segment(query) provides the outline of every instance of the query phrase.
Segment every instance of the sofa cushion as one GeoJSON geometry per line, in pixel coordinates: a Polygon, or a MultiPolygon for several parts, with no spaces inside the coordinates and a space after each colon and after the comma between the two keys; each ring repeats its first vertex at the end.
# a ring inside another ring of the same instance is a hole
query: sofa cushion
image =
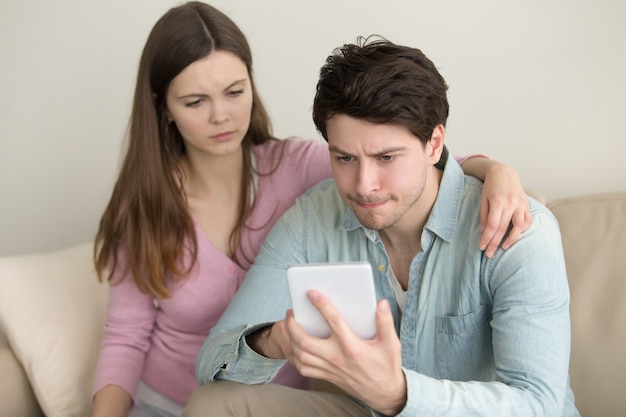
{"type": "Polygon", "coordinates": [[[626,192],[616,194],[589,196],[556,200],[547,204],[560,223],[571,295],[572,346],[570,371],[572,388],[576,396],[576,404],[582,416],[605,417],[626,416],[626,192]]]}
{"type": "Polygon", "coordinates": [[[92,262],[92,244],[85,244],[51,253],[0,258],[0,326],[29,380],[39,404],[47,417],[88,416],[91,412],[91,394],[96,361],[103,332],[104,312],[109,288],[97,281],[92,262]]]}

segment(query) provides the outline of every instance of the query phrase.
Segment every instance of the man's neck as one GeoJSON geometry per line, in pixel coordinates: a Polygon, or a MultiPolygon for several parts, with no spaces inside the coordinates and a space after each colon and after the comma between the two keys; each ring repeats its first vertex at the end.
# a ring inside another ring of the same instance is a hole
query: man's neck
{"type": "Polygon", "coordinates": [[[433,167],[432,176],[428,179],[425,187],[418,200],[405,214],[397,223],[390,227],[379,231],[380,236],[390,260],[394,273],[398,278],[404,290],[407,288],[410,268],[412,262],[414,258],[422,249],[421,242],[422,233],[436,200],[443,172],[433,167]]]}

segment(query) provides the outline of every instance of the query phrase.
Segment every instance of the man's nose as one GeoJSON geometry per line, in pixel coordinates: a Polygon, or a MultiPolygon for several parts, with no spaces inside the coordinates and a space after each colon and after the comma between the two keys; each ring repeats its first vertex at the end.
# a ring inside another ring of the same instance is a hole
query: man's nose
{"type": "Polygon", "coordinates": [[[366,196],[374,192],[379,190],[379,175],[378,170],[375,163],[368,161],[362,161],[359,166],[356,190],[358,194],[362,196],[366,196]]]}

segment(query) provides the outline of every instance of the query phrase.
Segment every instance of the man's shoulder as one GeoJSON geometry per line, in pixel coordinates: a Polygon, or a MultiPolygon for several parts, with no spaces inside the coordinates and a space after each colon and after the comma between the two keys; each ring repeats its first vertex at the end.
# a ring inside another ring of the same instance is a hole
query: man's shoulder
{"type": "Polygon", "coordinates": [[[540,217],[544,217],[550,222],[558,225],[558,221],[554,215],[546,205],[532,197],[528,195],[527,196],[529,202],[530,212],[533,219],[533,223],[536,218],[540,217]]]}
{"type": "Polygon", "coordinates": [[[292,216],[303,217],[309,225],[321,223],[326,224],[330,222],[334,223],[341,220],[330,220],[333,219],[343,219],[347,208],[338,191],[334,180],[331,178],[322,181],[313,186],[296,199],[295,204],[288,211],[292,216]]]}
{"type": "Polygon", "coordinates": [[[482,181],[472,176],[464,175],[464,179],[461,202],[461,210],[475,212],[478,220],[479,218],[481,199],[484,185],[482,181]]]}
{"type": "Polygon", "coordinates": [[[297,203],[306,207],[313,207],[321,211],[334,212],[343,211],[345,205],[337,189],[334,179],[330,178],[318,183],[306,191],[303,195],[298,198],[297,203]]]}
{"type": "Polygon", "coordinates": [[[298,198],[293,206],[287,210],[267,237],[266,242],[271,241],[275,249],[280,245],[280,259],[290,258],[290,263],[317,262],[325,262],[329,253],[339,252],[345,239],[346,230],[344,226],[346,221],[348,208],[342,200],[332,179],[327,179],[314,186],[298,198]]]}
{"type": "MultiPolygon", "coordinates": [[[[471,176],[465,175],[464,186],[464,209],[471,210],[471,207],[479,213],[481,199],[484,186],[483,181],[471,176]]],[[[556,219],[550,210],[541,202],[527,194],[528,204],[529,202],[530,213],[533,218],[537,216],[544,216],[555,221],[556,219]]]]}
{"type": "Polygon", "coordinates": [[[320,182],[308,190],[304,193],[303,197],[312,198],[327,198],[330,196],[339,196],[336,184],[333,178],[329,178],[320,182]]]}

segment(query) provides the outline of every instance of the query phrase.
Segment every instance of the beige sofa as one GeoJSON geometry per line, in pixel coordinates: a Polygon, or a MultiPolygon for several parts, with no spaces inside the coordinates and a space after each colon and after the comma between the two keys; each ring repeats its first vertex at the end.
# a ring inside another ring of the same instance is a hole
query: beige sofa
{"type": "MultiPolygon", "coordinates": [[[[43,416],[60,417],[88,416],[90,412],[90,394],[95,362],[102,333],[103,316],[107,293],[106,285],[97,284],[91,261],[92,246],[88,243],[60,251],[26,256],[0,258],[0,416],[15,417],[43,416]]],[[[571,289],[572,336],[571,381],[582,417],[626,417],[626,192],[607,195],[587,196],[563,199],[547,203],[560,222],[571,289]]]]}

